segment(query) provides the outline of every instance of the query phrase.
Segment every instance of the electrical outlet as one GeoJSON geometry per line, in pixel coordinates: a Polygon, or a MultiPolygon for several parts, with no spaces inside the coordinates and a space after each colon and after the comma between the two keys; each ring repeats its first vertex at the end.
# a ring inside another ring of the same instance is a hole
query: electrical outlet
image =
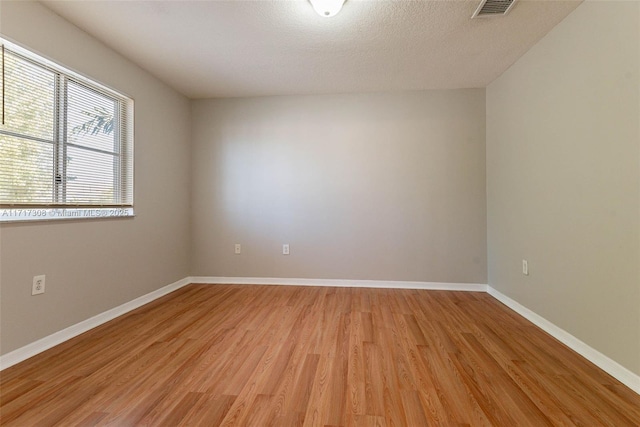
{"type": "Polygon", "coordinates": [[[523,275],[529,275],[528,265],[528,261],[523,259],[522,262],[522,271],[523,275]]]}
{"type": "Polygon", "coordinates": [[[38,276],[34,276],[32,286],[32,295],[44,294],[45,290],[45,275],[40,275],[38,276]]]}
{"type": "Polygon", "coordinates": [[[289,255],[290,253],[290,251],[289,244],[283,244],[282,249],[282,254],[285,255],[289,255]]]}
{"type": "Polygon", "coordinates": [[[235,250],[234,248],[235,254],[241,254],[241,244],[235,244],[235,250]]]}

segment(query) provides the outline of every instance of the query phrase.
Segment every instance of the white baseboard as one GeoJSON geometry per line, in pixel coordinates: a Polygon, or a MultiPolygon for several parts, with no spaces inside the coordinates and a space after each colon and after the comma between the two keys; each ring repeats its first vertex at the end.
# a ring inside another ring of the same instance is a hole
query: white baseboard
{"type": "Polygon", "coordinates": [[[1,356],[0,357],[0,370],[5,369],[83,333],[155,300],[190,283],[189,277],[187,277],[164,287],[85,320],[48,336],[1,356]]]}
{"type": "Polygon", "coordinates": [[[564,344],[612,376],[635,392],[640,394],[640,376],[634,373],[588,345],[569,333],[519,303],[496,290],[490,286],[487,286],[487,292],[492,296],[564,344]]]}
{"type": "Polygon", "coordinates": [[[218,277],[197,276],[190,277],[191,283],[204,284],[242,284],[265,285],[309,286],[346,287],[379,288],[402,289],[438,290],[459,291],[465,291],[486,292],[487,288],[487,284],[459,283],[432,282],[396,281],[358,280],[324,279],[281,278],[232,277],[218,277]]]}

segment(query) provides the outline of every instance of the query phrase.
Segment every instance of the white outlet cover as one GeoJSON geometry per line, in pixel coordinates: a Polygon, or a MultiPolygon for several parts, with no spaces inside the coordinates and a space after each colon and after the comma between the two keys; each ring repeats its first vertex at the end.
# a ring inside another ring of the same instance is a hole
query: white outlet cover
{"type": "Polygon", "coordinates": [[[290,253],[290,251],[289,244],[283,244],[282,251],[283,255],[289,255],[290,253]]]}
{"type": "Polygon", "coordinates": [[[32,295],[44,294],[45,290],[45,275],[37,275],[39,276],[34,276],[32,286],[32,295]]]}
{"type": "Polygon", "coordinates": [[[241,244],[235,244],[234,253],[237,254],[241,254],[241,244]]]}

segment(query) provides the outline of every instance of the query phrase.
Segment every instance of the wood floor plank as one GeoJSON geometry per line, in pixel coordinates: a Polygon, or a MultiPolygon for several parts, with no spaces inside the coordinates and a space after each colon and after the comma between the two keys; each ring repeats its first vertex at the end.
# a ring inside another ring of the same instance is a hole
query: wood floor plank
{"type": "Polygon", "coordinates": [[[214,396],[205,393],[205,397],[198,402],[182,420],[181,425],[188,426],[217,426],[221,425],[223,420],[226,416],[236,400],[236,396],[228,396],[226,395],[214,396]]]}
{"type": "Polygon", "coordinates": [[[426,417],[417,391],[410,390],[403,390],[401,393],[406,418],[408,426],[425,426],[429,424],[426,417]]]}
{"type": "Polygon", "coordinates": [[[362,324],[360,312],[351,312],[351,333],[349,339],[348,370],[346,404],[345,416],[358,415],[365,415],[365,373],[363,349],[363,337],[362,324]]]}
{"type": "Polygon", "coordinates": [[[171,426],[180,425],[182,421],[193,407],[197,405],[199,401],[205,397],[205,393],[193,392],[188,392],[179,402],[166,416],[160,418],[160,420],[156,425],[171,426]]]}
{"type": "Polygon", "coordinates": [[[384,415],[388,426],[402,426],[406,425],[406,421],[400,393],[400,384],[392,352],[388,349],[393,348],[387,328],[381,328],[379,331],[379,345],[385,350],[380,352],[380,359],[382,383],[377,386],[377,391],[382,394],[384,409],[384,415]]]}
{"type": "Polygon", "coordinates": [[[144,426],[384,426],[597,426],[628,427],[640,425],[640,396],[485,293],[379,289],[236,285],[190,285],[1,372],[0,373],[0,426],[144,426]]]}
{"type": "Polygon", "coordinates": [[[328,412],[330,399],[329,392],[329,380],[331,376],[334,358],[325,355],[321,355],[318,362],[318,366],[309,398],[304,420],[304,425],[310,427],[324,426],[324,415],[328,412]]]}
{"type": "Polygon", "coordinates": [[[255,398],[251,405],[250,410],[246,411],[246,421],[239,420],[237,425],[256,426],[263,426],[267,425],[266,420],[270,411],[272,396],[259,394],[255,398]]]}

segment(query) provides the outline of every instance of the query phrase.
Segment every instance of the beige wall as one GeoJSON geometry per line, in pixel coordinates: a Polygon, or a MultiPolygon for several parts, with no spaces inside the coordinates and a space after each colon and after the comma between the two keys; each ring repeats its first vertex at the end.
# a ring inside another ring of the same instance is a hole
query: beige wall
{"type": "Polygon", "coordinates": [[[2,1],[0,32],[14,41],[35,50],[64,65],[127,94],[135,99],[135,177],[136,181],[135,206],[137,216],[133,219],[46,222],[26,224],[3,224],[0,230],[1,354],[6,353],[182,278],[188,276],[189,228],[189,101],[105,46],[36,3],[2,1]],[[34,297],[30,295],[32,276],[46,273],[46,294],[34,297]]]}
{"type": "Polygon", "coordinates": [[[634,372],[640,374],[640,64],[640,2],[594,2],[588,1],[579,7],[487,89],[488,256],[489,284],[634,372]],[[521,274],[521,259],[529,259],[529,277],[521,274]]]}
{"type": "Polygon", "coordinates": [[[321,96],[299,96],[195,101],[192,106],[193,157],[192,268],[193,275],[393,280],[486,283],[485,134],[485,90],[467,90],[321,96]],[[291,256],[281,255],[281,244],[290,243],[291,256]],[[243,244],[243,254],[234,256],[234,242],[243,244]]]}

